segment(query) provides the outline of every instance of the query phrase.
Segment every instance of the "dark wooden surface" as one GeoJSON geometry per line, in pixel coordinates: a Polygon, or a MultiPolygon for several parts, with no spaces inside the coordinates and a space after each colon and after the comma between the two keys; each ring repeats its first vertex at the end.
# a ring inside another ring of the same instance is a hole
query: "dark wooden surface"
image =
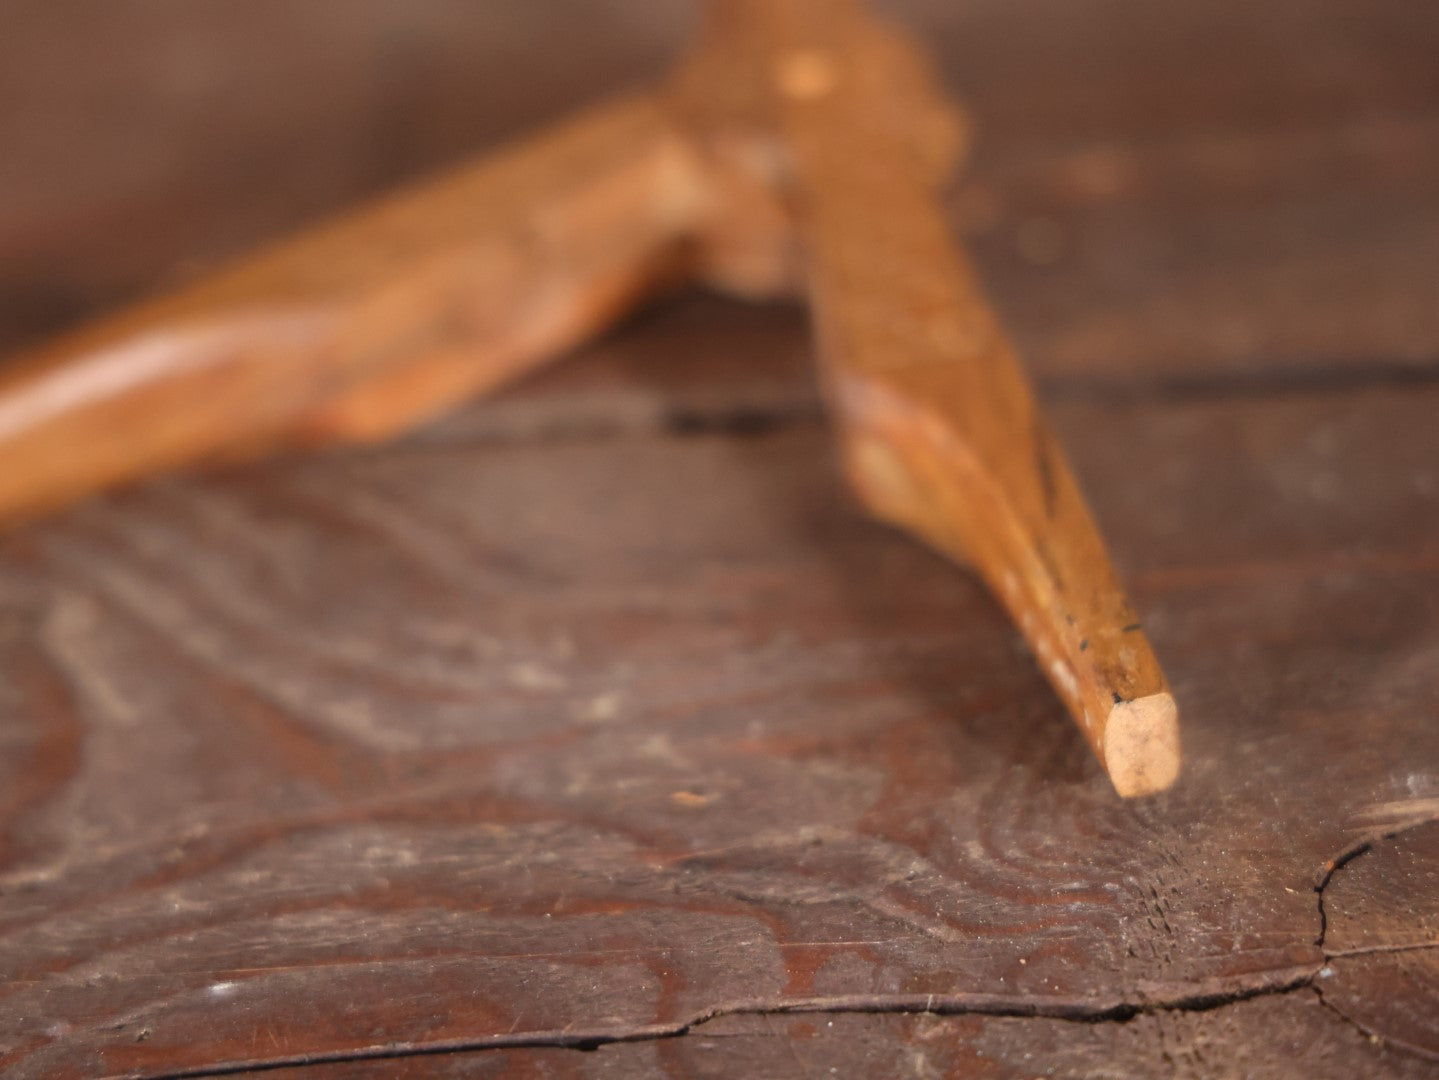
{"type": "MultiPolygon", "coordinates": [[[[811,383],[801,314],[690,297],[666,305],[538,379],[399,445],[159,482],[87,504],[0,543],[0,1074],[18,1077],[209,1075],[226,1063],[333,1062],[274,1076],[1439,1076],[1439,305],[1439,8],[1411,3],[995,3],[890,5],[926,34],[981,123],[978,156],[953,210],[1035,372],[1185,710],[1187,774],[1171,794],[1119,803],[996,608],[970,578],[859,515],[836,479],[811,383]]],[[[686,7],[575,1],[524,15],[518,5],[11,1],[0,56],[0,333],[12,345],[662,68],[691,21],[686,7]]]]}

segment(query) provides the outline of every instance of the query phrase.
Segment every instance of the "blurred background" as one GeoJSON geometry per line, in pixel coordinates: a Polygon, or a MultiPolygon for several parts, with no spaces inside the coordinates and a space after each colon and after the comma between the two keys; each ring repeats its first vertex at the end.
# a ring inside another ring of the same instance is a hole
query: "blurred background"
{"type": "MultiPolygon", "coordinates": [[[[979,124],[974,160],[952,203],[998,302],[1041,380],[1139,370],[1173,383],[1221,374],[1244,378],[1347,377],[1359,370],[1423,371],[1439,357],[1439,11],[1430,0],[1022,0],[885,0],[877,6],[922,35],[979,124]]],[[[95,312],[201,273],[207,266],[385,189],[520,135],[576,106],[660,75],[692,34],[699,8],[681,0],[549,0],[544,4],[419,0],[0,0],[0,356],[95,312]]]]}

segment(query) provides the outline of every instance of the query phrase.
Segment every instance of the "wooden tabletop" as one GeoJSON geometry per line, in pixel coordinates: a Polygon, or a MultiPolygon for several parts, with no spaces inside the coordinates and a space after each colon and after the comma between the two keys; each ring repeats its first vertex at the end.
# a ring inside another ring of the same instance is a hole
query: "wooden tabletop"
{"type": "MultiPolygon", "coordinates": [[[[1184,717],[1186,774],[1170,793],[1131,804],[1118,800],[1001,612],[972,578],[862,515],[839,481],[811,374],[802,312],[679,296],[537,378],[398,444],[163,480],[85,504],[0,542],[0,1076],[307,1076],[1425,1077],[1439,1075],[1439,73],[1439,7],[1396,0],[1319,0],[1306,4],[896,0],[884,7],[923,32],[978,121],[976,160],[950,208],[1028,362],[1169,674],[1184,717]]],[[[659,73],[686,40],[692,10],[623,0],[522,5],[181,0],[124,5],[16,3],[0,42],[0,342],[9,349],[376,191],[659,73]]]]}

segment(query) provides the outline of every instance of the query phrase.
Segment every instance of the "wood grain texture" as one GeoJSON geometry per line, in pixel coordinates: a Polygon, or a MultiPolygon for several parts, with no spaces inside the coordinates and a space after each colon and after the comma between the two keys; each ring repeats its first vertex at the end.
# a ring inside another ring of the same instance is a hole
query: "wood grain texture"
{"type": "MultiPolygon", "coordinates": [[[[1410,944],[1432,930],[1430,824],[1354,849],[1355,839],[1432,812],[1439,772],[1435,724],[1439,508],[1433,440],[1433,206],[1434,10],[1402,3],[1313,3],[1300,18],[1264,4],[1115,6],[1033,3],[905,7],[930,34],[983,129],[973,182],[954,207],[1044,393],[1191,718],[1186,780],[1154,807],[1119,806],[999,613],[970,579],[861,518],[826,465],[803,323],[793,311],[690,301],[657,312],[513,394],[400,446],[169,482],[92,504],[5,541],[0,566],[1,1045],[6,1076],[164,1075],[235,1061],[467,1039],[474,1050],[262,1073],[289,1077],[838,1075],[1429,1077],[1433,981],[1410,944]],[[933,993],[940,1006],[1144,1010],[1128,1019],[890,1013],[933,993]],[[669,1037],[645,1037],[727,1003],[759,1005],[669,1037]],[[586,1053],[554,1044],[576,1034],[644,1038],[586,1053]],[[1315,874],[1349,852],[1322,892],[1331,927],[1322,946],[1315,874]],[[819,997],[832,1012],[778,1015],[781,1003],[819,997]],[[486,1049],[516,1035],[546,1046],[486,1049]]],[[[7,248],[4,331],[12,341],[103,301],[138,292],[175,259],[280,232],[303,214],[568,107],[628,78],[669,24],[615,4],[615,20],[533,22],[521,35],[580,31],[601,41],[579,72],[523,65],[461,33],[473,5],[409,4],[418,62],[383,134],[370,134],[373,52],[340,44],[310,5],[269,5],[265,33],[246,34],[211,5],[49,3],[24,7],[33,29],[0,40],[37,80],[36,28],[154,74],[151,102],[122,114],[120,131],[185,114],[164,66],[142,60],[165,36],[126,23],[193,9],[200,41],[242,43],[233,55],[312,56],[331,66],[333,95],[288,95],[316,156],[292,151],[251,90],[305,81],[272,66],[232,80],[228,132],[157,188],[89,167],[7,248]],[[472,103],[491,82],[517,87],[504,109],[429,111],[443,88],[472,103]],[[218,184],[226,154],[268,163],[271,185],[218,184]]],[[[336,24],[363,42],[400,9],[379,3],[336,24]]],[[[86,144],[71,161],[123,161],[117,145],[86,144]]]]}
{"type": "Polygon", "coordinates": [[[1334,959],[1321,976],[1324,1002],[1371,1038],[1387,1041],[1439,1065],[1439,1026],[1434,1005],[1439,996],[1439,827],[1434,823],[1439,804],[1431,800],[1407,800],[1374,808],[1370,815],[1385,823],[1363,836],[1325,885],[1324,944],[1334,959]]]}
{"type": "MultiPolygon", "coordinates": [[[[1139,446],[1155,489],[1100,499],[1099,514],[1133,525],[1134,548],[1120,551],[1197,711],[1189,780],[1145,808],[1118,805],[989,601],[969,578],[858,517],[824,464],[824,432],[802,419],[744,438],[718,431],[680,436],[590,394],[568,395],[558,370],[544,401],[518,394],[409,445],[160,485],[79,511],[8,541],[4,577],[12,776],[31,778],[7,813],[5,1063],[14,1076],[115,1075],[435,1040],[603,1041],[741,1003],[781,1033],[869,1009],[945,1007],[1040,1013],[1058,1075],[1087,1075],[1097,1062],[1179,1059],[1181,1074],[1206,1075],[1231,1022],[1224,1001],[1259,993],[1323,1046],[1317,1076],[1385,1068],[1420,1076],[1408,1058],[1358,1039],[1305,988],[1325,964],[1312,876],[1367,810],[1433,784],[1434,728],[1419,721],[1432,697],[1433,599],[1435,501],[1414,488],[1428,466],[1429,393],[1135,406],[1060,405],[1056,419],[1089,471],[1139,446]],[[829,1000],[838,1017],[765,1019],[793,999],[829,1000]],[[1200,470],[1224,451],[1262,467],[1200,470]],[[1113,446],[1081,438],[1101,417],[1117,433],[1113,446]],[[513,435],[543,405],[544,438],[513,435]],[[1265,766],[1235,776],[1233,754],[1265,766]],[[1326,498],[1324,476],[1351,496],[1326,498]]],[[[1033,1049],[1020,1019],[992,1028],[977,1016],[944,1022],[945,1055],[999,1056],[1001,1074],[1033,1049]]],[[[858,1030],[879,1054],[928,1030],[915,1019],[858,1030]]],[[[634,1058],[684,1072],[689,1053],[668,1040],[634,1058]]],[[[671,350],[684,339],[639,331],[629,348],[671,350]]],[[[572,1068],[610,1068],[605,1048],[572,1068]]]]}

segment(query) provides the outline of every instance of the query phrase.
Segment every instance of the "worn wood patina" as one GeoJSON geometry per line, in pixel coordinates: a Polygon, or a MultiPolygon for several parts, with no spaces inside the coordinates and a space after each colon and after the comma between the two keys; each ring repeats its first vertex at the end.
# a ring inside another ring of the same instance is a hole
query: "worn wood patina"
{"type": "MultiPolygon", "coordinates": [[[[903,8],[957,80],[982,132],[971,177],[947,205],[1015,334],[1186,709],[1186,774],[1172,790],[1137,804],[1118,800],[1000,610],[975,580],[863,516],[831,464],[802,315],[786,307],[680,298],[524,385],[402,442],[171,479],[88,501],[0,542],[0,1073],[13,1077],[182,1076],[272,1069],[275,1076],[695,1075],[1428,1077],[1435,1074],[1439,594],[1435,276],[1439,276],[1439,96],[1433,81],[1434,14],[1409,4],[1321,2],[1299,23],[1225,0],[1120,13],[1060,4],[903,8]]],[[[475,130],[434,118],[429,96],[503,77],[538,102],[505,135],[663,66],[685,28],[639,17],[611,25],[574,6],[598,57],[570,70],[482,49],[515,38],[445,4],[347,6],[341,35],[293,4],[232,9],[175,2],[66,22],[69,56],[90,48],[164,87],[154,11],[236,67],[227,91],[259,110],[290,49],[326,68],[326,96],[294,95],[280,115],[314,133],[320,176],[292,162],[268,122],[232,123],[273,183],[222,185],[243,152],[221,143],[151,194],[96,142],[61,210],[24,187],[0,203],[10,296],[45,293],[60,314],[144,292],[171,258],[238,248],[475,144],[475,130]],[[393,90],[396,121],[375,137],[364,77],[393,39],[429,58],[393,90]],[[147,241],[117,253],[84,224],[109,216],[147,241]]],[[[54,2],[21,11],[2,66],[45,98],[39,43],[72,8],[54,2]]],[[[10,341],[45,330],[33,304],[5,308],[10,341]]],[[[179,98],[158,90],[132,123],[162,128],[179,98]]],[[[65,74],[77,97],[115,69],[77,63],[65,74]]],[[[538,11],[514,34],[570,33],[538,11]]],[[[41,167],[46,146],[8,133],[41,167]]]]}

